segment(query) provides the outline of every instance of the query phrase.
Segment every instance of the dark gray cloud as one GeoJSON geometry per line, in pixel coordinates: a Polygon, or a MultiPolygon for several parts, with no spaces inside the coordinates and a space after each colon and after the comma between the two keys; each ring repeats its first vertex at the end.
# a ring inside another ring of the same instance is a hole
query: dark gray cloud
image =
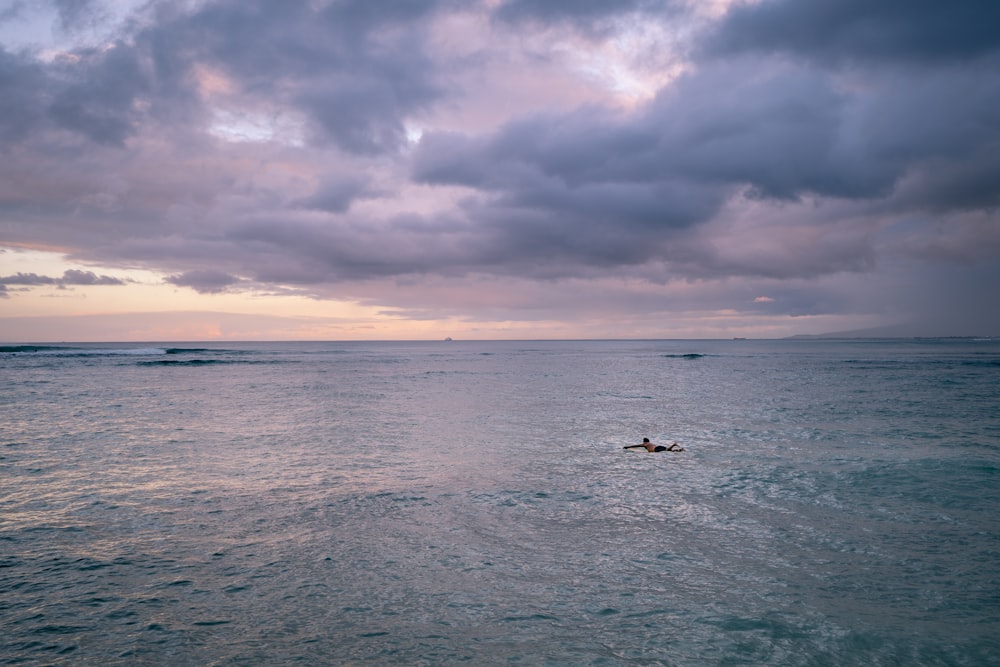
{"type": "Polygon", "coordinates": [[[1000,76],[992,69],[949,69],[907,77],[878,75],[858,80],[856,92],[832,74],[778,61],[757,58],[702,67],[664,90],[644,113],[616,119],[598,110],[512,123],[487,139],[445,133],[425,135],[415,161],[415,178],[430,183],[449,183],[479,188],[519,191],[545,177],[574,187],[599,183],[687,181],[723,186],[748,185],[761,197],[792,200],[808,192],[832,197],[869,198],[888,195],[901,177],[924,160],[961,163],[968,172],[970,159],[979,158],[981,172],[992,173],[992,151],[1000,124],[1000,76]]]}
{"type": "Polygon", "coordinates": [[[485,225],[491,262],[498,267],[507,264],[519,274],[531,265],[546,276],[578,272],[582,266],[624,266],[657,257],[674,240],[675,232],[707,219],[721,206],[723,193],[716,185],[681,175],[665,177],[658,130],[629,117],[621,118],[610,112],[592,108],[564,117],[545,116],[512,123],[486,139],[450,134],[426,134],[414,158],[414,178],[426,183],[465,185],[485,193],[464,203],[465,215],[485,225]]]}
{"type": "Polygon", "coordinates": [[[18,272],[17,274],[0,277],[0,284],[11,285],[52,285],[56,283],[58,279],[52,277],[39,275],[34,273],[26,273],[18,272]]]}
{"type": "Polygon", "coordinates": [[[24,142],[41,143],[47,136],[51,141],[53,132],[67,131],[95,143],[121,147],[142,120],[136,106],[137,98],[149,91],[149,82],[132,47],[120,43],[105,49],[83,49],[74,54],[72,58],[59,58],[44,66],[27,53],[14,54],[0,49],[0,138],[7,146],[24,142]]]}
{"type": "Polygon", "coordinates": [[[4,22],[11,21],[18,18],[23,15],[27,5],[26,0],[15,0],[4,5],[0,10],[0,22],[4,22]]]}
{"type": "Polygon", "coordinates": [[[98,144],[123,146],[126,139],[134,133],[136,124],[140,121],[135,106],[138,97],[149,91],[149,82],[133,48],[119,44],[112,48],[100,51],[92,50],[78,53],[75,62],[62,64],[54,71],[58,84],[52,88],[52,98],[48,110],[51,117],[60,127],[77,132],[98,144]]]}
{"type": "Polygon", "coordinates": [[[506,0],[495,8],[494,15],[498,20],[517,24],[526,23],[566,23],[575,25],[589,33],[598,32],[606,21],[625,15],[635,14],[652,16],[665,14],[681,3],[662,0],[622,0],[612,3],[601,0],[506,0]]]}
{"type": "Polygon", "coordinates": [[[306,113],[314,133],[313,140],[326,140],[349,152],[374,153],[397,150],[405,140],[404,116],[431,103],[443,93],[428,60],[422,26],[437,8],[433,1],[372,3],[344,1],[319,4],[301,1],[278,3],[225,0],[209,3],[192,14],[182,14],[145,32],[143,38],[150,46],[159,69],[183,73],[194,63],[216,66],[233,78],[246,94],[288,104],[306,113]]]}
{"type": "Polygon", "coordinates": [[[714,34],[704,42],[707,52],[729,55],[747,51],[770,53],[784,53],[835,64],[861,64],[872,62],[920,65],[937,61],[963,61],[997,50],[1000,46],[1000,6],[992,0],[955,0],[948,2],[933,0],[812,0],[806,3],[795,0],[769,0],[759,3],[738,4],[733,7],[714,34]]]}
{"type": "Polygon", "coordinates": [[[29,59],[10,53],[0,46],[0,139],[5,145],[29,137],[31,133],[43,127],[49,101],[47,90],[49,77],[43,66],[29,59]]]}
{"type": "Polygon", "coordinates": [[[305,208],[323,211],[330,213],[342,213],[348,210],[355,200],[377,196],[376,192],[372,190],[369,181],[360,174],[330,180],[324,183],[310,196],[301,200],[300,205],[305,208]]]}
{"type": "Polygon", "coordinates": [[[608,110],[589,109],[567,115],[538,117],[511,123],[488,137],[439,132],[425,135],[414,158],[414,178],[425,183],[461,185],[485,194],[465,203],[469,217],[485,223],[514,266],[531,257],[557,259],[568,273],[582,266],[621,265],[657,259],[674,262],[699,275],[819,275],[846,270],[871,270],[874,250],[862,234],[847,243],[825,243],[824,252],[799,254],[803,249],[790,244],[785,257],[725,261],[700,247],[698,266],[691,266],[691,245],[676,243],[678,231],[710,221],[733,194],[762,200],[796,202],[811,196],[863,202],[884,212],[903,216],[927,208],[945,212],[997,205],[995,182],[1000,122],[1000,77],[987,70],[951,68],[913,75],[874,73],[851,88],[833,73],[781,60],[758,57],[706,64],[670,85],[642,112],[616,116],[608,110]],[[899,187],[915,178],[922,188],[899,187]]]}
{"type": "Polygon", "coordinates": [[[65,271],[62,277],[54,277],[30,273],[19,272],[15,274],[6,276],[0,276],[0,285],[42,286],[47,285],[63,286],[70,285],[82,286],[87,285],[106,285],[119,286],[128,284],[124,280],[110,276],[96,274],[90,271],[76,270],[71,269],[65,271]]]}
{"type": "Polygon", "coordinates": [[[93,28],[108,18],[107,12],[99,0],[52,0],[58,14],[58,28],[63,31],[72,33],[80,30],[93,28]]]}
{"type": "MultiPolygon", "coordinates": [[[[364,153],[395,151],[405,143],[404,116],[430,104],[444,92],[426,55],[427,48],[421,27],[436,10],[435,2],[378,3],[334,2],[319,5],[303,1],[278,3],[225,0],[202,4],[189,13],[170,4],[150,6],[151,24],[122,39],[96,47],[81,48],[44,66],[30,53],[13,54],[0,49],[0,98],[3,110],[0,137],[9,141],[34,137],[43,131],[68,130],[96,143],[121,147],[142,125],[161,123],[202,124],[210,119],[199,96],[198,67],[213,67],[232,79],[242,97],[295,108],[306,115],[315,140],[331,142],[345,151],[364,153]]],[[[61,23],[70,25],[101,14],[97,0],[62,0],[56,3],[61,23]]]]}
{"type": "Polygon", "coordinates": [[[241,282],[240,278],[228,274],[224,272],[210,269],[203,269],[189,271],[184,273],[165,277],[165,282],[181,287],[189,287],[200,293],[207,294],[213,294],[223,292],[228,288],[241,282]]]}
{"type": "Polygon", "coordinates": [[[405,214],[383,221],[362,219],[336,224],[312,220],[258,220],[234,226],[227,235],[230,241],[256,250],[256,261],[245,266],[245,272],[259,282],[303,285],[368,280],[417,274],[459,275],[478,267],[485,257],[474,248],[481,232],[469,229],[456,220],[444,216],[431,218],[414,214],[405,214]]]}
{"type": "Polygon", "coordinates": [[[60,283],[74,285],[125,285],[126,281],[111,276],[103,275],[98,275],[90,271],[76,270],[66,270],[60,283]]]}

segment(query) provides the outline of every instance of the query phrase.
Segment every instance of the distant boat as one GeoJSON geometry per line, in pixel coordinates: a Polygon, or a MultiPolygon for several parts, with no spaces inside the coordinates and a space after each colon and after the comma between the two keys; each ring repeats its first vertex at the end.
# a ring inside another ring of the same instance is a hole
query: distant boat
{"type": "Polygon", "coordinates": [[[734,337],[733,340],[736,341],[743,341],[748,339],[745,337],[734,337]]]}
{"type": "Polygon", "coordinates": [[[453,340],[451,337],[445,337],[444,340],[445,342],[449,342],[453,340]]]}

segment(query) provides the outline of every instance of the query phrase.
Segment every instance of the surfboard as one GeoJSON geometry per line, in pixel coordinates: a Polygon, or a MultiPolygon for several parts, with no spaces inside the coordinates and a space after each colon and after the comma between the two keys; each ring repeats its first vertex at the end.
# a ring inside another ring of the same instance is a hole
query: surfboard
{"type": "Polygon", "coordinates": [[[650,452],[644,448],[624,448],[623,446],[623,450],[627,452],[652,453],[681,453],[687,451],[683,449],[675,450],[662,449],[662,450],[650,452]]]}

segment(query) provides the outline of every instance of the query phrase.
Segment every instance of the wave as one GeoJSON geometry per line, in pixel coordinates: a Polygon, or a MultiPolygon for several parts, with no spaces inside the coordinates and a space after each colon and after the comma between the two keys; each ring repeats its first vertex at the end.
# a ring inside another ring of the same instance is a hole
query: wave
{"type": "Polygon", "coordinates": [[[661,355],[665,358],[690,359],[699,359],[708,356],[708,355],[700,353],[684,353],[682,354],[669,354],[661,355]]]}
{"type": "Polygon", "coordinates": [[[167,359],[145,360],[136,362],[136,365],[147,366],[186,367],[217,365],[232,365],[236,364],[245,365],[280,365],[298,363],[300,362],[296,360],[217,358],[197,358],[193,359],[167,359]]]}
{"type": "Polygon", "coordinates": [[[9,354],[21,356],[147,356],[204,355],[223,356],[248,354],[246,351],[228,349],[193,347],[189,348],[181,347],[144,346],[130,347],[98,347],[82,346],[25,344],[17,345],[0,346],[0,354],[9,354]]]}
{"type": "Polygon", "coordinates": [[[111,348],[81,347],[36,345],[17,345],[13,346],[0,346],[0,353],[23,355],[72,356],[106,356],[139,355],[146,356],[167,354],[167,349],[159,347],[111,348]]]}
{"type": "Polygon", "coordinates": [[[908,359],[842,359],[841,363],[852,365],[865,369],[898,369],[928,367],[926,368],[939,367],[949,368],[957,366],[980,367],[993,367],[1000,366],[1000,358],[993,357],[983,358],[958,358],[944,357],[942,358],[908,359]]]}
{"type": "Polygon", "coordinates": [[[235,363],[231,361],[219,359],[194,359],[180,360],[168,359],[164,360],[138,361],[136,365],[149,366],[197,366],[218,364],[235,363]]]}
{"type": "Polygon", "coordinates": [[[995,358],[993,359],[974,359],[964,360],[961,362],[963,366],[972,366],[991,367],[1000,366],[1000,358],[995,358]]]}
{"type": "Polygon", "coordinates": [[[189,368],[238,364],[277,364],[298,363],[297,359],[261,357],[258,350],[245,350],[229,348],[189,347],[174,347],[136,344],[133,348],[124,344],[61,345],[20,344],[16,345],[0,346],[0,358],[20,358],[38,363],[62,364],[76,361],[89,364],[104,360],[108,363],[122,363],[148,367],[153,366],[185,367],[189,368]]]}
{"type": "Polygon", "coordinates": [[[64,350],[75,349],[71,348],[52,346],[30,345],[14,345],[12,346],[0,346],[0,353],[6,353],[10,354],[19,353],[26,353],[41,352],[55,350],[64,350]]]}

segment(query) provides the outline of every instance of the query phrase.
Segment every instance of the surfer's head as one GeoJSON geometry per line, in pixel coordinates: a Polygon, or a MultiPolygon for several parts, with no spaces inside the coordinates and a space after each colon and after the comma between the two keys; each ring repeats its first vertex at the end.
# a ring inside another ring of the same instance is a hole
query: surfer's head
{"type": "Polygon", "coordinates": [[[643,438],[643,443],[648,443],[650,442],[647,436],[643,438]]]}

